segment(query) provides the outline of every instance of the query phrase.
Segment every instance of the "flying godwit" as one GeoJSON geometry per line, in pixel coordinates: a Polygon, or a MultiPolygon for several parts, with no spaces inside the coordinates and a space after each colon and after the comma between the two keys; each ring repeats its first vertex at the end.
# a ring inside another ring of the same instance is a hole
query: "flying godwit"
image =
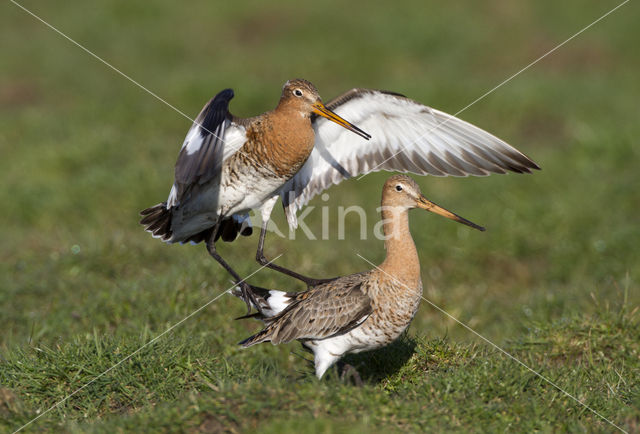
{"type": "MultiPolygon", "coordinates": [[[[297,173],[308,158],[314,146],[314,133],[311,120],[312,115],[322,116],[367,140],[371,137],[324,106],[316,88],[308,81],[298,79],[285,82],[279,103],[275,109],[253,118],[238,118],[229,113],[228,106],[235,93],[230,89],[223,90],[205,105],[189,131],[181,149],[175,168],[175,180],[167,201],[141,211],[141,222],[153,236],[169,243],[206,241],[208,252],[239,282],[241,278],[216,251],[215,243],[219,237],[226,241],[233,241],[239,234],[248,235],[252,233],[248,213],[252,209],[259,209],[263,222],[261,237],[256,257],[261,262],[295,277],[304,278],[291,271],[268,262],[262,253],[267,222],[283,185],[297,173]]],[[[248,286],[243,283],[244,298],[248,305],[248,286]]]]}
{"type": "MultiPolygon", "coordinates": [[[[229,89],[222,91],[203,108],[184,140],[175,169],[175,180],[167,201],[142,211],[142,223],[153,236],[170,243],[205,240],[210,254],[239,281],[239,275],[216,253],[215,242],[219,237],[230,242],[239,234],[248,235],[252,232],[247,212],[256,208],[263,219],[256,258],[262,264],[313,285],[321,282],[268,262],[263,253],[267,223],[277,199],[281,197],[288,222],[292,230],[298,226],[296,214],[314,195],[347,178],[374,171],[384,170],[443,176],[484,176],[490,173],[527,172],[538,167],[532,160],[500,139],[464,121],[395,93],[364,89],[352,89],[324,106],[314,85],[306,80],[297,79],[286,82],[276,109],[256,117],[243,119],[233,116],[227,109],[234,92],[229,89]],[[342,117],[370,132],[371,136],[342,117]]],[[[242,284],[244,292],[248,291],[248,285],[242,284]]]]}
{"type": "Polygon", "coordinates": [[[382,217],[385,237],[386,259],[373,270],[341,277],[319,284],[304,292],[288,292],[253,288],[257,314],[247,316],[263,320],[267,327],[240,343],[244,348],[263,342],[270,342],[275,345],[297,340],[314,353],[316,375],[320,379],[327,369],[347,353],[354,353],[376,349],[389,344],[398,338],[411,322],[418,308],[422,293],[419,257],[409,230],[408,209],[422,208],[478,229],[483,228],[438,206],[423,196],[418,185],[407,175],[394,175],[387,180],[382,191],[382,217]]]}

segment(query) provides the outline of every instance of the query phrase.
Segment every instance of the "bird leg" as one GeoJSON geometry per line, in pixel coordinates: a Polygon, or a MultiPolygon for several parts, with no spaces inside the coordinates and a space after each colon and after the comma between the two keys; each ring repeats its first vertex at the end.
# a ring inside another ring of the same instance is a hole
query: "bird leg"
{"type": "Polygon", "coordinates": [[[215,237],[220,225],[219,221],[214,228],[209,238],[206,242],[207,251],[233,278],[236,284],[240,286],[242,300],[246,303],[248,309],[247,313],[248,315],[251,311],[252,306],[258,306],[257,302],[249,284],[241,278],[233,269],[217,252],[215,245],[215,237]]]}
{"type": "Polygon", "coordinates": [[[357,387],[363,387],[364,383],[361,377],[357,371],[352,365],[343,362],[339,362],[338,366],[341,371],[340,378],[341,381],[344,382],[350,378],[352,378],[354,382],[357,387]]]}
{"type": "Polygon", "coordinates": [[[256,254],[256,261],[262,265],[279,272],[294,278],[303,282],[309,287],[312,287],[322,283],[330,281],[335,279],[316,279],[308,277],[273,263],[266,258],[263,253],[267,222],[263,222],[261,230],[257,253],[256,254]]]}

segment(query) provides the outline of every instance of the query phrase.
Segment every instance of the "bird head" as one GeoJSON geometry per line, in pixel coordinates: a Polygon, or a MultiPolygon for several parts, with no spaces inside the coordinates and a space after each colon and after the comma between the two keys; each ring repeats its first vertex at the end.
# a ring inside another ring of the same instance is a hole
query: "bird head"
{"type": "Polygon", "coordinates": [[[326,107],[324,105],[315,86],[309,81],[302,79],[293,79],[288,81],[284,84],[279,106],[284,106],[298,110],[303,117],[310,117],[312,113],[323,117],[343,127],[368,140],[372,137],[359,128],[344,119],[326,107]]]}
{"type": "Polygon", "coordinates": [[[432,202],[423,195],[418,184],[411,178],[405,175],[395,175],[387,179],[383,188],[382,203],[382,207],[391,207],[396,209],[405,210],[416,208],[420,208],[445,217],[479,230],[484,232],[485,228],[480,226],[449,211],[432,202]]]}

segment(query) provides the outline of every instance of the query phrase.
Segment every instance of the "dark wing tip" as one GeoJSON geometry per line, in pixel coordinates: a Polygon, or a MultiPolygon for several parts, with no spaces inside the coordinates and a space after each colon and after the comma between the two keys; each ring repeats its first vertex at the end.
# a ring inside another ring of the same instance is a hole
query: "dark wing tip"
{"type": "Polygon", "coordinates": [[[380,93],[384,94],[398,97],[407,98],[406,95],[397,92],[385,90],[379,90],[380,93]]]}
{"type": "Polygon", "coordinates": [[[510,155],[511,158],[516,161],[521,165],[522,172],[531,173],[531,170],[542,170],[531,158],[521,153],[519,155],[515,156],[510,155]]]}
{"type": "Polygon", "coordinates": [[[234,96],[234,92],[231,88],[227,88],[218,93],[214,99],[220,98],[226,100],[228,103],[234,96]]]}
{"type": "MultiPolygon", "coordinates": [[[[253,318],[258,319],[262,319],[263,317],[263,315],[259,312],[254,312],[256,313],[252,313],[234,318],[234,320],[239,320],[253,318]]],[[[243,345],[241,344],[251,338],[247,338],[249,339],[245,339],[245,341],[240,342],[239,345],[243,345]]]]}
{"type": "Polygon", "coordinates": [[[263,330],[238,343],[238,345],[239,345],[245,348],[262,342],[268,341],[269,339],[270,338],[266,337],[268,333],[268,329],[263,329],[263,330]]]}
{"type": "MultiPolygon", "coordinates": [[[[245,348],[251,345],[249,342],[251,341],[254,336],[252,336],[250,337],[239,342],[238,341],[238,345],[239,345],[245,348]]],[[[238,319],[240,319],[239,317],[238,319]]]]}
{"type": "Polygon", "coordinates": [[[204,108],[196,121],[200,123],[200,133],[202,137],[206,137],[209,134],[214,134],[215,130],[222,124],[227,117],[228,113],[228,107],[229,103],[234,96],[234,93],[232,89],[225,89],[212,98],[204,108]]]}

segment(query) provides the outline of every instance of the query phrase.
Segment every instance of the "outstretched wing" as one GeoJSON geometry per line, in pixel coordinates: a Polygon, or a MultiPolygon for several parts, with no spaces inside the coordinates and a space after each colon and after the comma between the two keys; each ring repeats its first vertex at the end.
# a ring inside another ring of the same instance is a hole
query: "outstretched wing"
{"type": "Polygon", "coordinates": [[[363,273],[343,277],[317,287],[311,290],[299,293],[297,300],[292,302],[285,310],[276,316],[267,320],[268,326],[262,331],[240,343],[245,347],[270,340],[273,344],[286,343],[296,339],[308,339],[319,340],[346,333],[366,320],[372,312],[371,300],[361,286],[367,283],[363,273]]]}
{"type": "Polygon", "coordinates": [[[313,122],[316,137],[314,149],[304,166],[280,191],[290,226],[297,227],[296,212],[318,193],[347,178],[370,172],[383,170],[415,173],[420,175],[453,176],[485,176],[491,173],[524,172],[539,168],[532,160],[500,139],[469,123],[395,93],[364,89],[353,89],[328,103],[327,107],[370,134],[372,138],[368,141],[320,117],[316,117],[313,122]]]}
{"type": "Polygon", "coordinates": [[[246,142],[246,130],[241,124],[234,122],[232,116],[228,110],[229,103],[235,94],[230,88],[219,93],[207,103],[196,118],[186,136],[175,166],[175,181],[167,202],[167,208],[179,204],[194,185],[203,184],[219,175],[223,162],[246,142]]]}

